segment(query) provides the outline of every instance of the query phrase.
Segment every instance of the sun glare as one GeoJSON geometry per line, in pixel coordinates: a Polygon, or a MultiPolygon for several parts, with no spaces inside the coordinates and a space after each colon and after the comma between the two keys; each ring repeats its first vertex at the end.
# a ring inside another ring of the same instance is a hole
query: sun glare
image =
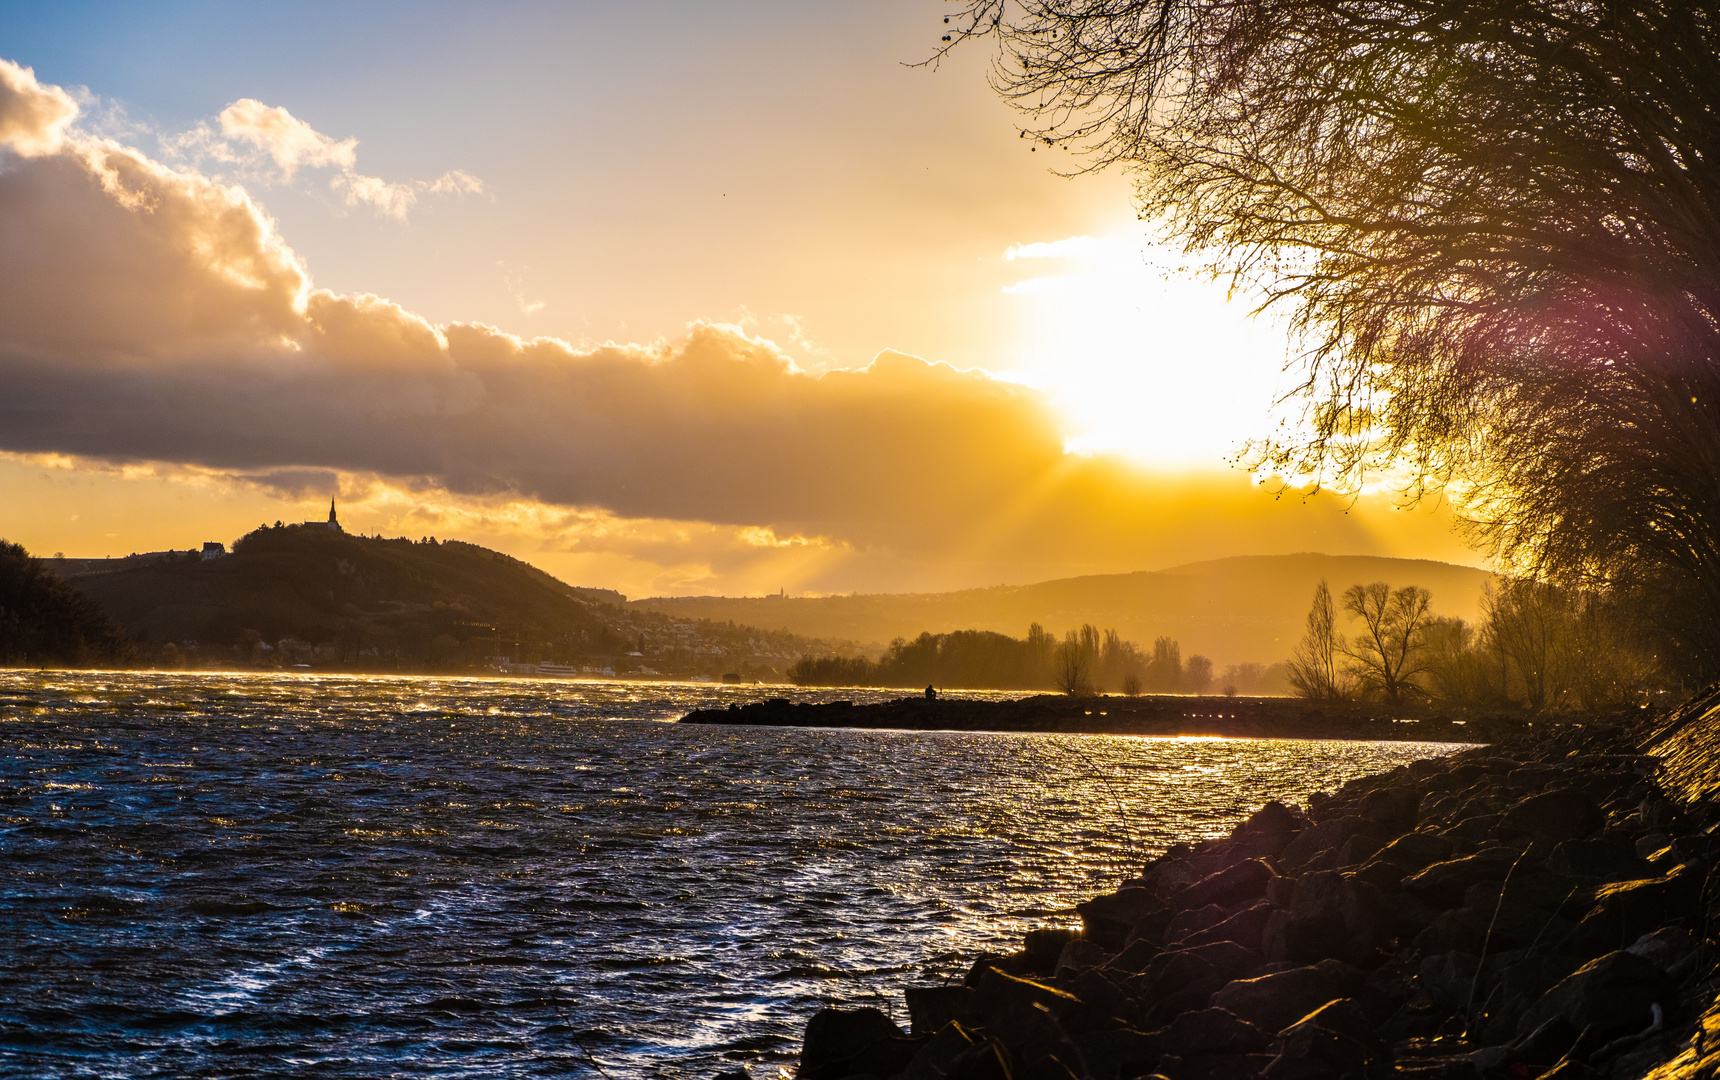
{"type": "Polygon", "coordinates": [[[1271,421],[1274,402],[1286,380],[1287,338],[1282,324],[1269,315],[1252,317],[1247,297],[1227,297],[1227,283],[1200,276],[1177,249],[1156,241],[1141,225],[1098,236],[1081,236],[1011,247],[1005,258],[1026,272],[1003,290],[1021,304],[1027,331],[1014,344],[1011,377],[1051,393],[1070,426],[1072,451],[1121,453],[1144,464],[1189,469],[1222,466],[1250,438],[1263,434],[1271,421]]]}

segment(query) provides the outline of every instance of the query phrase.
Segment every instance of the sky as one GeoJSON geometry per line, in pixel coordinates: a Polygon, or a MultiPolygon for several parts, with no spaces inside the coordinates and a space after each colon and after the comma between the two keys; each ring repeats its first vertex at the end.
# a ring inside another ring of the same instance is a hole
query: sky
{"type": "Polygon", "coordinates": [[[1019,117],[990,90],[983,48],[926,68],[948,11],[934,0],[870,3],[0,5],[0,535],[42,554],[112,555],[229,541],[260,524],[323,517],[333,496],[348,531],[464,539],[505,550],[573,583],[644,595],[923,591],[1142,569],[1228,555],[1316,551],[1480,561],[1454,537],[1446,507],[1285,493],[1235,465],[1243,444],[1293,413],[1293,342],[1134,213],[1125,174],[1067,175],[1079,161],[1018,137],[1019,117]]]}

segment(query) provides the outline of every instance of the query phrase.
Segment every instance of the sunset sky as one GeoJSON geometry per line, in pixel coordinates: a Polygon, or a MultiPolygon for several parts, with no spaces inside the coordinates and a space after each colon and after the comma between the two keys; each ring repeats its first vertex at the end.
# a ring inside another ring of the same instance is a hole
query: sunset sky
{"type": "Polygon", "coordinates": [[[574,583],[656,594],[927,590],[1141,569],[1228,555],[1303,551],[1399,555],[1475,563],[1440,509],[1396,510],[1388,498],[1277,497],[1228,463],[1246,438],[1270,431],[1292,343],[1134,219],[1126,175],[1058,176],[1075,161],[1017,138],[1017,116],[988,88],[982,50],[919,69],[944,29],[936,0],[868,3],[633,4],[9,5],[0,8],[0,534],[41,554],[105,555],[229,541],[261,523],[323,516],[333,494],[349,531],[468,539],[508,551],[574,583]]]}

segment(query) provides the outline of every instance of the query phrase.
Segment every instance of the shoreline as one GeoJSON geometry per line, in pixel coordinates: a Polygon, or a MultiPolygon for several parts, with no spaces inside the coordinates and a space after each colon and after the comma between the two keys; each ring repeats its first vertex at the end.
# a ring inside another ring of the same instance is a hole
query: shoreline
{"type": "Polygon", "coordinates": [[[1294,698],[1157,696],[1076,698],[1045,694],[1001,702],[915,697],[862,706],[843,700],[800,704],[781,698],[723,709],[699,709],[682,716],[680,723],[725,725],[1084,734],[1486,743],[1528,731],[1529,721],[1521,714],[1495,710],[1432,709],[1425,706],[1390,707],[1369,703],[1313,703],[1294,698]]]}
{"type": "Polygon", "coordinates": [[[1349,782],[1300,809],[1270,801],[1225,838],[1174,845],[1114,891],[1077,905],[1080,926],[1030,929],[1017,953],[979,956],[960,985],[905,986],[908,1031],[871,1005],[828,1006],[809,1018],[798,1080],[1080,1080],[1388,1077],[1463,1080],[1503,1077],[1705,1079],[1720,1073],[1720,1052],[1703,1043],[1720,1026],[1720,947],[1708,940],[1720,923],[1720,801],[1720,691],[1654,721],[1554,725],[1349,782]]]}

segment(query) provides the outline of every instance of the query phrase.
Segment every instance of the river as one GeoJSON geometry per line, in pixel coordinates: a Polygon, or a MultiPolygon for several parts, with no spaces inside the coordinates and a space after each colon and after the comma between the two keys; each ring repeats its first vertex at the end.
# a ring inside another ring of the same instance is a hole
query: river
{"type": "Polygon", "coordinates": [[[1173,840],[1224,833],[1267,797],[1298,801],[1351,777],[1457,747],[1427,744],[733,728],[666,724],[691,708],[771,698],[882,700],[892,693],[625,682],[244,674],[0,672],[0,1075],[8,1077],[374,1076],[704,1078],[742,1066],[760,1080],[791,1069],[801,1027],[822,1002],[874,1002],[906,1022],[897,987],[961,974],[981,950],[1016,948],[1025,928],[1074,923],[1073,904],[1116,883],[1173,840]]]}

